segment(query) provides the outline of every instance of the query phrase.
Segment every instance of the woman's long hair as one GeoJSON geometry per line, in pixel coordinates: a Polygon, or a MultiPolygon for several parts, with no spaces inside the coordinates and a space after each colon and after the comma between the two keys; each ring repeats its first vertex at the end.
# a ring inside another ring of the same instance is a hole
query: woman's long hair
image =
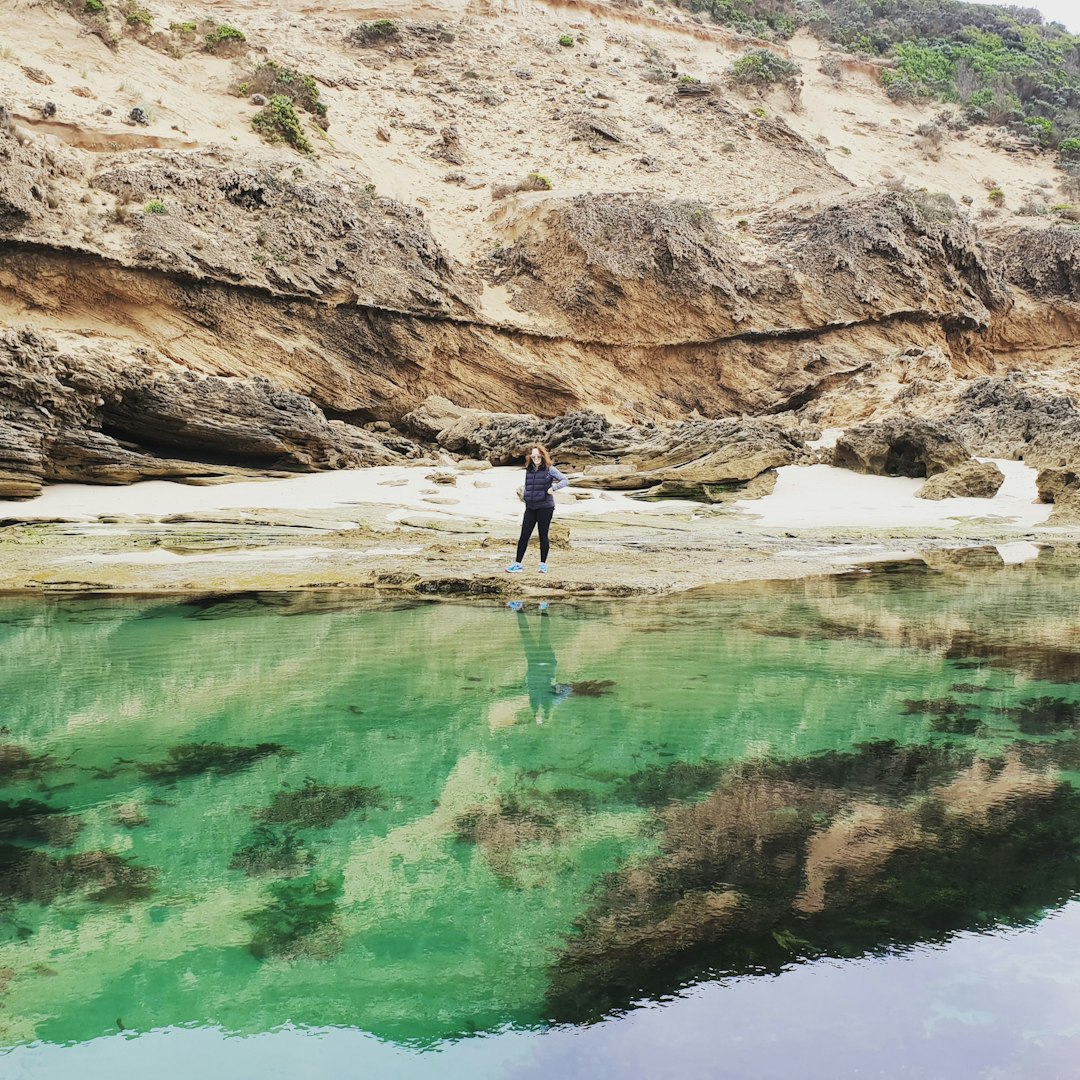
{"type": "Polygon", "coordinates": [[[549,451],[543,446],[538,444],[529,448],[526,456],[526,469],[533,469],[532,454],[532,450],[537,449],[540,451],[542,467],[550,469],[554,465],[549,451]]]}

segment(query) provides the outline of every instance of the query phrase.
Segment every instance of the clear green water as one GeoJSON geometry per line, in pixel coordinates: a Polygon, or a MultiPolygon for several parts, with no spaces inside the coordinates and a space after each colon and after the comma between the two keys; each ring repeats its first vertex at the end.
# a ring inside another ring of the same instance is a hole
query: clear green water
{"type": "Polygon", "coordinates": [[[1016,568],[959,574],[894,568],[837,580],[753,587],[668,602],[527,606],[374,603],[351,596],[253,597],[188,604],[139,600],[0,601],[0,1045],[0,1076],[192,1076],[790,1076],[878,1076],[1074,1075],[1080,936],[1080,588],[1075,547],[1016,568]]]}

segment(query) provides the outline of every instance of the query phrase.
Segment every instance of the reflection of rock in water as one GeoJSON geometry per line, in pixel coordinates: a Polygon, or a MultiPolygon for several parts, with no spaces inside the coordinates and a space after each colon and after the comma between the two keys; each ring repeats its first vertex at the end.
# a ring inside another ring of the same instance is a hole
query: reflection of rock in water
{"type": "MultiPolygon", "coordinates": [[[[728,768],[702,801],[659,810],[661,854],[607,878],[550,970],[549,1014],[558,1021],[586,1022],[643,999],[670,994],[703,974],[773,973],[795,960],[813,955],[852,956],[944,937],[959,929],[1028,921],[1080,889],[1080,795],[1048,771],[1036,771],[1012,757],[989,764],[950,747],[902,747],[878,743],[844,754],[728,768]]],[[[640,787],[657,806],[658,775],[640,787]]],[[[686,789],[685,769],[672,768],[676,786],[686,789]]]]}
{"type": "Polygon", "coordinates": [[[525,845],[541,841],[557,843],[563,835],[555,816],[542,805],[524,805],[512,794],[495,799],[491,804],[471,809],[459,817],[454,823],[455,835],[459,842],[479,845],[493,874],[505,888],[517,887],[518,879],[514,863],[515,854],[525,845]]]}
{"type": "Polygon", "coordinates": [[[1004,713],[1016,722],[1021,732],[1034,735],[1055,733],[1080,729],[1080,704],[1060,698],[1048,697],[1040,697],[1025,701],[1015,708],[1005,709],[1004,713]]]}
{"type": "Polygon", "coordinates": [[[1080,547],[1071,544],[1068,551],[1043,550],[1038,559],[1021,566],[943,574],[926,567],[909,564],[890,573],[878,568],[870,574],[830,580],[824,587],[808,583],[804,589],[786,594],[768,593],[760,606],[748,603],[739,611],[738,627],[766,637],[814,640],[879,642],[884,645],[920,648],[938,653],[960,670],[979,670],[987,667],[1019,671],[1035,679],[1066,683],[1080,681],[1080,615],[1069,599],[1080,547]]]}

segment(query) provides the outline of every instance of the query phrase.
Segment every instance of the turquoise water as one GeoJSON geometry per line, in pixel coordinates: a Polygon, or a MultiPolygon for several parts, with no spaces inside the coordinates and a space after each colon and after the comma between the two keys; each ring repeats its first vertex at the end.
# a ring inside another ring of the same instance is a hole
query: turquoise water
{"type": "Polygon", "coordinates": [[[196,603],[99,598],[0,601],[0,1040],[3,1077],[208,1076],[792,1076],[1073,1076],[1080,961],[1080,590],[1075,546],[1018,567],[949,573],[895,566],[838,579],[727,590],[687,599],[580,605],[391,603],[343,594],[206,598],[196,603]]]}

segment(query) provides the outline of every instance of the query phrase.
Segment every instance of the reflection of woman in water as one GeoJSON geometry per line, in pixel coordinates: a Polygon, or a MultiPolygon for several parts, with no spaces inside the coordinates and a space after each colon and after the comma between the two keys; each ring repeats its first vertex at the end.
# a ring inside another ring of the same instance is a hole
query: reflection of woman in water
{"type": "Polygon", "coordinates": [[[531,710],[537,723],[542,723],[545,718],[550,717],[553,706],[565,696],[568,688],[556,686],[555,681],[557,659],[550,643],[549,620],[546,603],[541,603],[537,618],[539,622],[538,632],[534,635],[533,628],[521,602],[517,600],[509,605],[517,614],[518,629],[527,662],[525,681],[531,710]]]}

